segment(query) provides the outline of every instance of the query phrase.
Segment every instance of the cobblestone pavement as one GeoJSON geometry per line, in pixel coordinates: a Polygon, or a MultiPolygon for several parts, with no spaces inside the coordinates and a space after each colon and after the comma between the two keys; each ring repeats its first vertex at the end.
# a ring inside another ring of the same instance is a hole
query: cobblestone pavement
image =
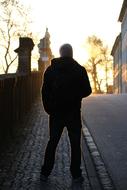
{"type": "Polygon", "coordinates": [[[40,189],[47,190],[91,190],[87,174],[85,167],[84,162],[82,162],[83,175],[85,180],[83,184],[73,184],[71,178],[69,168],[70,162],[70,156],[69,152],[70,146],[68,138],[66,129],[65,129],[57,149],[55,166],[49,179],[47,183],[43,183],[39,180],[41,167],[43,160],[45,149],[48,139],[48,117],[43,110],[43,109],[39,99],[34,105],[32,109],[21,124],[18,126],[13,138],[10,138],[5,146],[0,147],[0,190],[42,190],[40,189]]]}

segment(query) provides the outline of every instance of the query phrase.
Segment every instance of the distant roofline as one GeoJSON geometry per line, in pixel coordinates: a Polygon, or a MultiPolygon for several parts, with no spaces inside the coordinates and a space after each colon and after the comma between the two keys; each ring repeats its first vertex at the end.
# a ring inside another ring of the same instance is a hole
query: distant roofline
{"type": "Polygon", "coordinates": [[[125,14],[125,12],[127,8],[127,0],[124,0],[122,6],[121,11],[119,16],[118,21],[122,22],[123,18],[125,14]]]}
{"type": "Polygon", "coordinates": [[[113,46],[111,52],[112,57],[113,56],[116,48],[119,42],[121,37],[121,32],[116,38],[113,46]]]}

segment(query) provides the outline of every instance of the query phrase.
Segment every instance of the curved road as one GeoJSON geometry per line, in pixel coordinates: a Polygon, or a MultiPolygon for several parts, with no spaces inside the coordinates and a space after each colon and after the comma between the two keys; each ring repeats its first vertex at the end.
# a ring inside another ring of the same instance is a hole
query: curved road
{"type": "Polygon", "coordinates": [[[82,108],[82,114],[85,119],[85,120],[90,131],[102,157],[112,179],[115,185],[117,190],[127,190],[127,95],[123,94],[124,95],[94,95],[90,96],[87,98],[83,99],[82,108]]]}

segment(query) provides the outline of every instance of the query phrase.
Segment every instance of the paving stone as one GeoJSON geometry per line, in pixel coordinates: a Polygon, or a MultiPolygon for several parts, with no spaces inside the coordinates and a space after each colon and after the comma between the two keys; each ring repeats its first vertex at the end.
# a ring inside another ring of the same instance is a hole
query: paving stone
{"type": "Polygon", "coordinates": [[[0,154],[0,158],[2,161],[0,164],[0,177],[1,175],[0,184],[0,189],[3,190],[42,190],[40,189],[47,190],[75,190],[73,189],[80,190],[91,190],[85,166],[82,160],[82,164],[83,174],[85,180],[83,184],[73,184],[69,168],[70,168],[70,143],[68,138],[66,128],[64,131],[61,139],[58,146],[56,154],[56,161],[52,172],[49,178],[48,183],[44,183],[40,182],[40,172],[48,139],[48,117],[46,113],[45,113],[41,104],[40,99],[38,99],[33,106],[30,112],[25,117],[23,122],[19,123],[16,127],[14,133],[14,138],[10,138],[8,141],[10,142],[4,148],[0,146],[0,150],[3,152],[0,154]]]}

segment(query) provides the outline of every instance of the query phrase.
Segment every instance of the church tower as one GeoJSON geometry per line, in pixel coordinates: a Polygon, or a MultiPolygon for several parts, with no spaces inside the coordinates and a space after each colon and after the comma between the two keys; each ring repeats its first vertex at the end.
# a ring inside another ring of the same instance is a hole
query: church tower
{"type": "Polygon", "coordinates": [[[50,35],[48,31],[48,28],[46,28],[46,30],[44,38],[40,39],[40,43],[38,45],[40,57],[38,62],[39,68],[39,69],[41,72],[45,71],[48,66],[50,65],[52,57],[53,57],[52,54],[52,52],[50,46],[51,42],[50,41],[50,35]]]}

